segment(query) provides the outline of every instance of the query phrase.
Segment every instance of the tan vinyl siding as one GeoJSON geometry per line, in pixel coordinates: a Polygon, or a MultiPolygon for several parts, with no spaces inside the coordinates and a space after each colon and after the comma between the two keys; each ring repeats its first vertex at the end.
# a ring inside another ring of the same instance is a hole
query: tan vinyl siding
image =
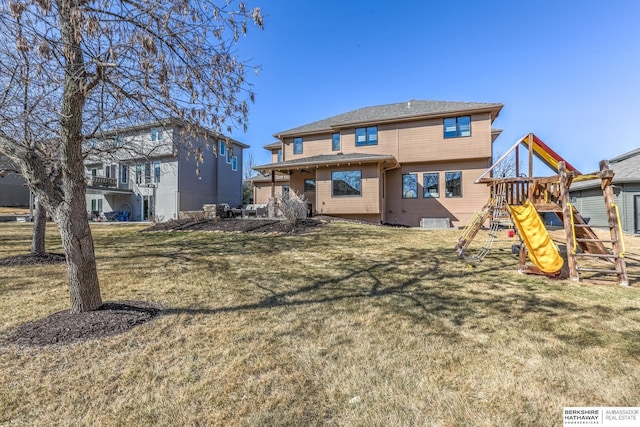
{"type": "Polygon", "coordinates": [[[316,200],[316,192],[304,192],[304,179],[315,179],[315,172],[313,173],[295,173],[290,176],[291,189],[295,190],[298,194],[303,194],[308,202],[310,202],[312,206],[312,212],[315,212],[316,200]]]}
{"type": "MultiPolygon", "coordinates": [[[[271,196],[271,182],[261,182],[259,183],[254,183],[254,204],[267,204],[271,196]]],[[[276,182],[275,189],[275,195],[282,195],[282,185],[288,185],[288,182],[276,182]]]]}
{"type": "Polygon", "coordinates": [[[278,149],[274,149],[276,150],[272,150],[271,161],[273,163],[277,163],[278,161],[278,149]]]}
{"type": "MultiPolygon", "coordinates": [[[[400,163],[422,161],[445,161],[453,159],[474,159],[491,157],[491,118],[489,113],[471,115],[471,137],[444,138],[443,118],[378,125],[378,144],[374,145],[355,147],[355,127],[340,130],[341,138],[341,152],[346,153],[390,154],[395,156],[400,163]]],[[[324,134],[303,136],[303,153],[299,155],[293,155],[293,138],[285,138],[285,159],[289,160],[334,153],[331,149],[332,137],[332,131],[324,134]]]]}
{"type": "Polygon", "coordinates": [[[345,167],[321,168],[317,169],[316,177],[316,211],[323,214],[334,215],[351,214],[366,215],[370,216],[375,214],[379,216],[380,212],[380,181],[379,177],[378,166],[374,165],[364,165],[345,167]],[[346,196],[336,197],[332,196],[332,190],[331,171],[350,171],[359,169],[362,173],[361,190],[361,196],[346,196]]]}
{"type": "Polygon", "coordinates": [[[386,175],[386,194],[387,210],[384,216],[384,221],[393,224],[400,224],[419,227],[421,218],[449,218],[452,227],[464,226],[473,214],[485,205],[489,197],[489,188],[483,184],[474,184],[475,179],[490,165],[489,159],[457,162],[421,163],[405,164],[399,169],[388,171],[386,175]],[[462,196],[447,198],[445,192],[445,172],[462,172],[462,196]],[[423,198],[423,173],[434,173],[439,173],[439,198],[423,198]],[[414,199],[402,199],[402,174],[417,174],[418,182],[418,197],[414,199]]]}

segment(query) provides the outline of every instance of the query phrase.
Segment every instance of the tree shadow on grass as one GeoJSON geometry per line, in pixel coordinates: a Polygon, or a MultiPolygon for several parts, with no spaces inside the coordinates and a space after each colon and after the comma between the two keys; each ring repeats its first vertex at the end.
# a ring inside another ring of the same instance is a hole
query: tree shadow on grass
{"type": "Polygon", "coordinates": [[[350,263],[336,261],[335,270],[341,274],[311,280],[307,283],[296,285],[301,281],[294,274],[289,276],[267,271],[246,279],[246,286],[254,288],[254,300],[242,304],[214,307],[170,307],[162,311],[166,315],[215,315],[225,313],[321,305],[326,316],[330,316],[333,309],[348,307],[353,310],[362,310],[363,304],[374,304],[389,314],[409,319],[417,324],[432,325],[444,322],[450,326],[439,330],[446,336],[456,340],[462,328],[472,328],[487,319],[495,323],[517,321],[526,317],[534,329],[537,325],[548,334],[548,339],[555,339],[576,347],[598,346],[603,344],[605,338],[590,331],[588,327],[593,321],[614,318],[615,310],[597,303],[586,307],[554,297],[552,292],[545,292],[545,279],[522,279],[527,285],[514,285],[503,271],[514,270],[513,259],[504,257],[473,269],[465,268],[449,250],[435,250],[417,251],[411,248],[395,249],[393,259],[368,259],[357,267],[350,263]],[[573,335],[552,324],[577,323],[573,335]]]}

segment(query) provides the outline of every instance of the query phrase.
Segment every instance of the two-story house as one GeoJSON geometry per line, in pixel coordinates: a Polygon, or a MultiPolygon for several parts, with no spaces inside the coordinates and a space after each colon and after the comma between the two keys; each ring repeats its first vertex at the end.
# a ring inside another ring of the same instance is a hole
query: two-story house
{"type": "Polygon", "coordinates": [[[501,131],[491,128],[504,104],[413,100],[408,102],[363,108],[300,126],[274,135],[279,141],[265,147],[272,152],[272,163],[253,168],[270,178],[266,183],[264,179],[254,180],[256,203],[266,203],[265,197],[275,197],[277,186],[287,186],[305,195],[310,202],[314,213],[385,223],[419,226],[422,218],[447,218],[451,226],[463,226],[472,215],[485,204],[489,196],[489,190],[486,186],[474,185],[474,180],[492,164],[492,144],[501,131]],[[289,183],[283,182],[281,176],[288,176],[289,183]]]}
{"type": "Polygon", "coordinates": [[[95,217],[104,212],[120,212],[121,218],[135,221],[152,219],[161,220],[175,219],[180,211],[201,210],[204,204],[226,203],[234,207],[242,203],[242,175],[243,151],[248,145],[205,129],[197,128],[197,133],[177,118],[102,133],[99,138],[87,140],[88,154],[85,163],[87,178],[87,211],[95,217]]]}

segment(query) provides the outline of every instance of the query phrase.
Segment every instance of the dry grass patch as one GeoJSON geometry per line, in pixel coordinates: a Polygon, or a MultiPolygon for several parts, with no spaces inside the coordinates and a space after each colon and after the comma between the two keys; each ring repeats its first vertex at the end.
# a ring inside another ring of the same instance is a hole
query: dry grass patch
{"type": "MultiPolygon", "coordinates": [[[[472,425],[558,425],[562,406],[637,406],[640,399],[640,295],[637,288],[624,289],[611,284],[597,285],[518,275],[506,233],[485,261],[474,268],[456,258],[453,249],[458,232],[386,228],[338,222],[300,236],[267,236],[215,233],[137,233],[138,226],[93,225],[103,294],[106,300],[143,300],[163,305],[164,315],[125,334],[63,347],[30,348],[0,347],[0,423],[76,425],[472,425]]],[[[64,265],[21,268],[0,267],[0,334],[25,321],[37,319],[68,307],[64,265]]],[[[0,224],[0,257],[28,251],[30,225],[0,224]]],[[[638,286],[640,246],[636,237],[629,237],[627,243],[631,282],[638,286]]],[[[51,229],[47,250],[60,251],[59,239],[51,229]]]]}
{"type": "Polygon", "coordinates": [[[29,208],[23,207],[6,207],[0,206],[0,215],[28,215],[29,213],[29,208]]]}

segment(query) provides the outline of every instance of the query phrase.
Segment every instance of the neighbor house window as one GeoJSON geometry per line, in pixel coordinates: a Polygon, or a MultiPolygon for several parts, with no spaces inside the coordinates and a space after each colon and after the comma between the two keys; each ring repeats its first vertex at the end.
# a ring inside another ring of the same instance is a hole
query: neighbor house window
{"type": "Polygon", "coordinates": [[[221,140],[220,142],[219,140],[219,155],[224,156],[226,156],[226,146],[225,142],[221,140]]]}
{"type": "Polygon", "coordinates": [[[237,171],[238,169],[238,160],[237,156],[234,156],[232,159],[232,169],[233,171],[237,171]]]}
{"type": "Polygon", "coordinates": [[[435,197],[439,197],[439,173],[423,173],[423,197],[426,198],[435,197]]]}
{"type": "Polygon", "coordinates": [[[303,152],[303,141],[302,137],[295,137],[293,141],[293,154],[302,154],[303,152]]]}
{"type": "Polygon", "coordinates": [[[154,141],[161,141],[162,139],[162,129],[156,128],[151,130],[151,140],[154,141]]]}
{"type": "Polygon", "coordinates": [[[115,146],[119,148],[123,146],[123,137],[120,135],[119,135],[115,137],[115,146]]]}
{"type": "Polygon", "coordinates": [[[226,152],[226,162],[227,164],[231,164],[232,160],[232,154],[231,150],[227,149],[226,152]]]}
{"type": "Polygon", "coordinates": [[[103,209],[103,201],[100,197],[100,199],[92,199],[91,202],[91,209],[94,213],[95,212],[101,213],[103,209]]]}
{"type": "Polygon", "coordinates": [[[135,167],[135,178],[136,184],[142,184],[142,164],[136,164],[135,167]]]}
{"type": "Polygon", "coordinates": [[[154,174],[154,181],[155,183],[159,183],[160,181],[160,176],[161,172],[160,165],[161,165],[160,161],[155,161],[153,162],[154,174]]]}
{"type": "Polygon", "coordinates": [[[360,170],[354,170],[350,171],[340,171],[332,172],[332,196],[361,196],[362,184],[362,174],[360,170]]]}
{"type": "Polygon", "coordinates": [[[377,126],[372,126],[374,127],[358,128],[355,129],[355,139],[356,137],[355,145],[357,146],[378,145],[378,135],[377,126]]]}
{"type": "Polygon", "coordinates": [[[341,140],[340,139],[340,135],[339,133],[336,133],[332,134],[332,151],[340,151],[341,140]]]}
{"type": "Polygon", "coordinates": [[[291,188],[287,185],[283,185],[282,188],[282,196],[283,200],[285,200],[289,199],[290,189],[291,188]]]}
{"type": "Polygon", "coordinates": [[[470,116],[462,116],[458,117],[452,117],[443,119],[444,131],[444,138],[466,137],[471,136],[471,121],[470,116]]]}
{"type": "Polygon", "coordinates": [[[122,184],[126,184],[128,180],[128,166],[123,164],[120,164],[120,181],[122,184]]]}
{"type": "Polygon", "coordinates": [[[92,168],[91,171],[91,175],[92,177],[96,177],[97,175],[97,168],[92,168]]]}
{"type": "Polygon", "coordinates": [[[97,142],[96,138],[90,138],[87,142],[88,147],[91,148],[95,148],[97,144],[97,142]]]}
{"type": "Polygon", "coordinates": [[[462,192],[461,190],[462,186],[461,171],[455,172],[445,172],[445,185],[446,197],[462,197],[462,192]]]}
{"type": "Polygon", "coordinates": [[[304,192],[315,192],[316,186],[316,180],[314,179],[305,179],[304,182],[304,192]]]}
{"type": "Polygon", "coordinates": [[[412,199],[418,197],[418,178],[417,174],[402,174],[402,197],[406,199],[412,199]]]}
{"type": "Polygon", "coordinates": [[[150,184],[151,182],[151,164],[150,162],[146,162],[144,165],[144,174],[145,178],[144,180],[145,184],[150,184]]]}
{"type": "Polygon", "coordinates": [[[282,162],[283,158],[282,160],[282,149],[278,149],[277,152],[277,162],[282,162]]]}
{"type": "Polygon", "coordinates": [[[103,175],[107,178],[115,178],[116,176],[116,165],[106,165],[105,168],[105,175],[103,175]]]}

